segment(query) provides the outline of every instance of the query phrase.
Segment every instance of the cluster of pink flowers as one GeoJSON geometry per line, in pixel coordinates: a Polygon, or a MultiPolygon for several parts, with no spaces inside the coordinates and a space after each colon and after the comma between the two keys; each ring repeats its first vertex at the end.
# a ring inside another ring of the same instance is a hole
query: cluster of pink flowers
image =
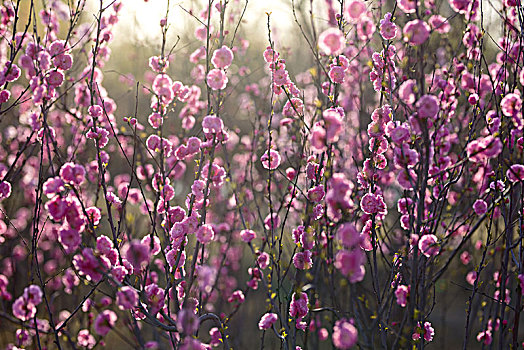
{"type": "Polygon", "coordinates": [[[129,50],[126,35],[114,44],[125,2],[100,0],[93,16],[85,16],[88,6],[81,1],[45,0],[24,10],[25,2],[0,2],[0,299],[3,348],[112,347],[118,336],[128,347],[181,350],[254,347],[249,322],[261,333],[256,347],[286,349],[423,347],[453,341],[438,335],[455,326],[434,321],[451,295],[466,304],[464,338],[450,346],[467,348],[476,341],[484,346],[517,347],[524,292],[523,228],[524,145],[522,23],[521,0],[506,0],[492,6],[503,30],[493,34],[481,0],[398,0],[394,4],[327,0],[309,12],[291,2],[297,38],[277,29],[269,11],[267,27],[256,28],[261,40],[249,40],[244,25],[252,21],[248,1],[218,1],[180,6],[197,25],[194,33],[177,33],[181,38],[170,48],[173,30],[169,7],[159,23],[159,46],[129,50]],[[464,279],[467,288],[449,280],[464,279]],[[149,52],[146,60],[132,52],[149,52]],[[122,58],[140,63],[120,65],[122,58]],[[124,54],[111,55],[117,46],[124,54]]]}

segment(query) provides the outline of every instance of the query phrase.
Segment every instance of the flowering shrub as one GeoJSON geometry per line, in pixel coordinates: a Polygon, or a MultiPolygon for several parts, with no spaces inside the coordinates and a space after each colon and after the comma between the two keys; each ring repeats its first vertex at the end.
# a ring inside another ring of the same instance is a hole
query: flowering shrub
{"type": "Polygon", "coordinates": [[[125,114],[125,103],[106,87],[114,83],[105,67],[111,62],[113,35],[127,1],[91,1],[97,8],[93,18],[86,13],[86,0],[3,1],[0,6],[0,321],[0,345],[5,348],[71,349],[105,347],[152,349],[268,348],[275,349],[423,348],[430,342],[446,347],[497,346],[501,349],[524,346],[521,322],[524,303],[524,120],[521,103],[524,83],[523,8],[520,0],[489,2],[479,0],[371,1],[357,0],[289,1],[300,49],[288,50],[274,34],[270,12],[255,38],[249,38],[241,28],[251,4],[246,0],[207,0],[184,11],[197,25],[187,59],[167,38],[173,20],[168,10],[158,26],[161,48],[139,65],[147,69],[145,80],[127,76],[133,113],[125,114]],[[184,74],[175,70],[173,61],[192,70],[184,74]]]}

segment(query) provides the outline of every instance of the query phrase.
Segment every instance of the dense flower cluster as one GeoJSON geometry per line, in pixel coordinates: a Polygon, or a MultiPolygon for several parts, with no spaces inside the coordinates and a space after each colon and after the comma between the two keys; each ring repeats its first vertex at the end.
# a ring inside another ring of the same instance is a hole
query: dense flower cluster
{"type": "Polygon", "coordinates": [[[321,1],[307,10],[291,1],[296,32],[289,48],[267,12],[267,27],[256,28],[260,36],[249,39],[244,29],[250,2],[214,0],[181,8],[196,23],[195,33],[172,33],[170,5],[157,27],[162,45],[139,49],[149,55],[133,63],[140,67],[115,79],[114,38],[127,1],[5,1],[0,3],[0,347],[8,349],[90,349],[120,345],[140,349],[282,348],[286,349],[423,348],[430,342],[448,348],[479,346],[516,349],[523,344],[521,322],[524,299],[524,120],[522,99],[524,83],[523,17],[521,0],[506,0],[487,6],[480,0],[321,1]],[[453,321],[464,318],[460,337],[441,336],[459,329],[446,320],[453,306],[453,321]],[[497,17],[498,31],[492,31],[489,17],[497,17]],[[169,46],[173,34],[183,42],[169,46]]]}

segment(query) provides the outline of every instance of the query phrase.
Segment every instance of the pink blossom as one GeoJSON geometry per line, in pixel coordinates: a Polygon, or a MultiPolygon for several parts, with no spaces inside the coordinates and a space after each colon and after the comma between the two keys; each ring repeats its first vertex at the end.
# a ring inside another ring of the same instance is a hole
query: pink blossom
{"type": "Polygon", "coordinates": [[[306,270],[310,269],[313,263],[312,259],[312,255],[311,251],[307,250],[304,251],[295,253],[294,257],[293,258],[293,263],[296,268],[302,270],[306,270]]]}
{"type": "Polygon", "coordinates": [[[387,209],[386,208],[385,204],[381,195],[376,195],[372,193],[366,193],[362,198],[360,204],[361,208],[366,214],[370,214],[385,213],[387,209]]]}
{"type": "Polygon", "coordinates": [[[214,346],[218,346],[222,344],[223,341],[222,338],[221,334],[218,328],[216,327],[214,327],[210,329],[209,333],[211,338],[210,343],[210,345],[214,346]]]}
{"type": "Polygon", "coordinates": [[[502,151],[502,143],[498,137],[494,137],[491,135],[486,136],[486,137],[471,141],[467,146],[468,157],[474,162],[482,162],[489,158],[493,158],[499,155],[502,151]]]}
{"type": "Polygon", "coordinates": [[[487,211],[487,204],[484,200],[480,199],[477,199],[473,205],[473,208],[476,214],[478,215],[482,215],[486,213],[487,211]]]}
{"type": "Polygon", "coordinates": [[[507,169],[506,175],[509,181],[514,183],[516,182],[520,182],[524,181],[524,165],[518,164],[512,164],[508,170],[507,169]]]}
{"type": "Polygon", "coordinates": [[[261,318],[258,324],[259,329],[264,330],[268,329],[277,321],[278,317],[275,313],[265,313],[261,318]]]}
{"type": "Polygon", "coordinates": [[[298,318],[302,318],[306,316],[309,310],[308,305],[308,297],[306,293],[301,292],[297,293],[295,293],[297,292],[293,293],[292,300],[290,304],[289,314],[291,317],[298,318]]]}
{"type": "Polygon", "coordinates": [[[231,303],[235,302],[241,304],[239,303],[243,303],[245,301],[245,297],[243,292],[240,290],[235,290],[228,299],[228,302],[231,303]]]}
{"type": "Polygon", "coordinates": [[[269,46],[268,46],[264,52],[263,54],[264,60],[268,63],[276,62],[279,58],[279,53],[275,51],[269,46]]]}
{"type": "Polygon", "coordinates": [[[251,242],[255,237],[256,239],[256,234],[253,230],[245,229],[240,232],[240,236],[243,241],[247,243],[251,242]]]}
{"type": "Polygon", "coordinates": [[[430,33],[430,28],[428,24],[422,20],[417,19],[408,22],[404,27],[403,32],[404,30],[404,35],[405,39],[409,44],[414,46],[423,44],[429,37],[430,33]]]}
{"type": "Polygon", "coordinates": [[[333,333],[332,340],[333,338],[333,343],[337,349],[348,349],[352,347],[357,343],[358,339],[358,333],[356,328],[350,322],[345,319],[337,320],[333,329],[333,333]]]}
{"type": "Polygon", "coordinates": [[[365,256],[363,252],[358,248],[350,251],[342,250],[337,253],[334,266],[341,271],[341,273],[349,278],[351,283],[359,282],[363,279],[365,272],[363,264],[365,260],[365,256]]]}
{"type": "Polygon", "coordinates": [[[518,113],[522,113],[522,101],[520,97],[520,96],[515,93],[511,93],[507,95],[501,100],[501,109],[504,115],[511,117],[516,117],[518,113]]]}
{"type": "Polygon", "coordinates": [[[391,20],[392,19],[392,15],[389,11],[380,22],[380,33],[382,37],[386,40],[391,40],[395,38],[396,38],[397,34],[398,28],[391,20]]]}
{"type": "Polygon", "coordinates": [[[422,326],[420,322],[419,322],[412,336],[413,341],[414,340],[418,340],[422,337],[420,336],[423,335],[424,340],[429,342],[433,340],[434,334],[435,333],[433,327],[432,327],[430,322],[425,322],[423,328],[422,326]]]}
{"type": "Polygon", "coordinates": [[[56,88],[57,87],[61,86],[64,80],[64,75],[62,72],[58,71],[51,71],[47,77],[46,78],[47,83],[51,86],[56,88]]]}
{"type": "Polygon", "coordinates": [[[22,296],[18,298],[17,298],[13,304],[12,307],[13,314],[14,316],[22,321],[26,321],[32,319],[36,314],[37,310],[35,305],[31,303],[30,303],[22,296]]]}
{"type": "Polygon", "coordinates": [[[82,240],[80,233],[76,230],[72,228],[66,227],[62,227],[59,231],[58,237],[58,241],[62,244],[66,253],[70,254],[74,252],[81,244],[82,240]]]}
{"type": "Polygon", "coordinates": [[[197,331],[199,327],[199,319],[193,310],[186,308],[182,308],[178,313],[177,322],[177,326],[181,331],[187,335],[191,335],[197,331]]]}
{"type": "Polygon", "coordinates": [[[215,68],[219,68],[226,69],[231,65],[233,58],[233,52],[228,47],[224,46],[223,45],[220,49],[216,49],[213,54],[211,60],[211,61],[215,68]]]}
{"type": "Polygon", "coordinates": [[[158,74],[155,78],[153,82],[152,87],[153,92],[157,95],[162,103],[169,104],[173,100],[174,96],[172,89],[173,82],[171,78],[166,74],[158,74]]]}
{"type": "Polygon", "coordinates": [[[94,328],[96,333],[102,336],[107,335],[111,329],[115,326],[117,319],[117,315],[113,311],[109,310],[103,310],[97,317],[94,322],[94,328]]]}
{"type": "Polygon", "coordinates": [[[264,168],[266,169],[273,170],[277,168],[280,165],[281,161],[281,157],[278,151],[274,150],[270,150],[265,152],[260,159],[264,168]]]}
{"type": "Polygon", "coordinates": [[[473,271],[468,272],[468,274],[466,276],[466,280],[470,285],[474,285],[475,281],[477,278],[477,272],[473,270],[473,271]]]}
{"type": "Polygon", "coordinates": [[[337,28],[329,28],[320,34],[318,41],[320,51],[327,55],[333,55],[335,56],[341,54],[345,47],[345,38],[343,33],[337,28]]]}
{"type": "Polygon", "coordinates": [[[85,177],[85,169],[82,165],[71,163],[73,162],[68,162],[63,165],[60,170],[60,176],[64,181],[69,184],[80,185],[84,181],[85,177]]]}
{"type": "Polygon", "coordinates": [[[346,223],[341,225],[337,231],[336,235],[337,239],[341,242],[344,247],[349,248],[356,246],[360,244],[361,238],[359,233],[354,225],[350,223],[346,223]]]}
{"type": "Polygon", "coordinates": [[[270,262],[270,257],[268,253],[264,252],[262,252],[257,259],[257,262],[260,268],[263,269],[264,269],[269,266],[270,262]]]}
{"type": "Polygon", "coordinates": [[[476,338],[478,342],[481,342],[485,345],[489,345],[491,344],[493,339],[492,336],[492,331],[488,329],[487,330],[479,332],[476,338]]]}
{"type": "Polygon", "coordinates": [[[376,27],[374,21],[370,18],[366,16],[363,16],[357,26],[357,34],[359,39],[363,41],[366,41],[371,39],[376,30],[376,27]]]}
{"type": "Polygon", "coordinates": [[[416,81],[413,79],[409,79],[402,83],[399,88],[399,96],[406,104],[411,105],[415,102],[416,98],[416,93],[415,95],[414,89],[416,86],[416,81]]]}
{"type": "Polygon", "coordinates": [[[275,229],[280,225],[280,218],[278,215],[278,213],[274,213],[272,214],[268,214],[264,220],[264,224],[266,229],[268,230],[275,229]]]}
{"type": "Polygon", "coordinates": [[[155,316],[164,306],[165,302],[165,295],[164,290],[154,283],[145,286],[145,294],[149,305],[148,306],[149,312],[155,316]]]}
{"type": "Polygon", "coordinates": [[[59,196],[55,196],[54,198],[45,204],[45,207],[49,214],[51,218],[55,221],[61,221],[65,216],[67,212],[68,208],[68,203],[59,196]]]}
{"type": "Polygon", "coordinates": [[[438,239],[435,235],[431,234],[429,234],[422,236],[419,240],[418,245],[419,249],[425,256],[429,258],[429,257],[437,255],[439,253],[440,249],[438,245],[438,239]]]}
{"type": "Polygon", "coordinates": [[[352,0],[354,1],[350,1],[346,8],[346,13],[350,21],[354,22],[358,22],[366,11],[366,7],[365,3],[360,0],[352,0]]]}
{"type": "Polygon", "coordinates": [[[129,245],[126,251],[125,256],[127,260],[131,263],[135,271],[139,272],[141,270],[142,266],[146,264],[149,260],[150,256],[150,251],[149,246],[137,240],[133,240],[129,245]]]}
{"type": "Polygon", "coordinates": [[[201,265],[196,267],[197,279],[197,284],[200,291],[204,293],[211,293],[215,284],[217,276],[217,270],[213,267],[206,265],[201,265]]]}
{"type": "Polygon", "coordinates": [[[273,72],[273,80],[275,85],[280,86],[288,84],[290,81],[289,75],[287,71],[284,69],[278,69],[273,72]]]}
{"type": "Polygon", "coordinates": [[[330,69],[328,74],[330,78],[334,83],[338,84],[342,84],[345,80],[345,71],[343,67],[335,65],[333,65],[330,69]]]}
{"type": "Polygon", "coordinates": [[[211,225],[207,224],[204,224],[198,228],[195,234],[198,241],[204,244],[211,242],[214,238],[215,237],[215,233],[211,225]]]}
{"type": "Polygon", "coordinates": [[[450,0],[449,3],[452,9],[457,12],[461,14],[465,14],[471,2],[471,0],[450,0]]]}
{"type": "Polygon", "coordinates": [[[11,92],[8,90],[1,90],[0,93],[0,104],[4,103],[8,101],[11,95],[11,92]]]}
{"type": "Polygon", "coordinates": [[[102,278],[102,272],[104,272],[104,269],[109,269],[110,263],[108,259],[104,257],[97,258],[94,254],[92,248],[84,248],[81,253],[74,256],[73,260],[73,264],[75,268],[79,271],[80,275],[85,275],[87,280],[98,281],[102,278]]]}
{"type": "Polygon", "coordinates": [[[223,120],[216,116],[212,115],[209,115],[203,118],[202,125],[204,133],[209,134],[217,134],[222,132],[224,128],[223,120]]]}
{"type": "Polygon", "coordinates": [[[149,67],[154,71],[158,73],[164,73],[165,71],[169,66],[169,61],[164,58],[157,56],[153,56],[149,58],[149,67]]]}
{"type": "Polygon", "coordinates": [[[216,90],[224,90],[228,82],[228,79],[225,72],[223,70],[219,69],[211,69],[207,75],[207,80],[206,78],[207,83],[211,89],[216,90]]]}
{"type": "Polygon", "coordinates": [[[308,195],[308,199],[313,202],[319,202],[323,199],[325,195],[324,186],[322,185],[318,185],[308,190],[307,195],[308,195]]]}
{"type": "Polygon", "coordinates": [[[442,34],[447,33],[450,31],[451,27],[448,20],[444,17],[439,15],[434,15],[430,17],[428,21],[432,29],[442,34]]]}
{"type": "Polygon", "coordinates": [[[159,253],[161,249],[161,245],[159,237],[152,235],[147,235],[141,239],[141,244],[146,246],[149,247],[151,255],[155,256],[159,253]],[[153,238],[153,241],[151,245],[151,242],[151,238],[153,238]]]}
{"type": "Polygon", "coordinates": [[[97,226],[100,222],[101,216],[101,212],[99,208],[95,207],[89,207],[85,209],[88,216],[89,220],[93,225],[93,226],[97,226]]]}
{"type": "Polygon", "coordinates": [[[53,64],[54,64],[56,68],[63,70],[69,70],[72,66],[73,62],[73,58],[72,55],[68,54],[60,54],[62,55],[58,55],[53,58],[53,64]]]}
{"type": "Polygon", "coordinates": [[[401,307],[405,307],[407,304],[407,299],[409,295],[410,291],[410,286],[403,285],[399,285],[396,289],[395,291],[395,295],[397,300],[397,304],[401,306],[401,307]]]}
{"type": "Polygon", "coordinates": [[[311,145],[315,150],[319,152],[324,150],[325,148],[326,150],[326,131],[324,127],[320,123],[316,122],[311,131],[311,145]]]}
{"type": "Polygon", "coordinates": [[[420,2],[417,0],[401,0],[397,2],[398,7],[405,13],[415,13],[418,5],[419,8],[420,6],[420,2]]]}
{"type": "Polygon", "coordinates": [[[417,110],[419,117],[424,118],[434,119],[437,115],[439,111],[439,105],[438,101],[436,97],[432,95],[423,95],[417,102],[416,107],[417,105],[417,110]]]}
{"type": "Polygon", "coordinates": [[[83,329],[78,332],[77,339],[77,345],[82,347],[86,347],[88,349],[92,349],[96,344],[96,339],[90,333],[88,329],[83,329]]]}
{"type": "Polygon", "coordinates": [[[343,132],[344,127],[343,122],[344,112],[342,108],[338,107],[336,108],[330,108],[324,111],[322,115],[324,119],[324,127],[326,131],[325,138],[326,136],[326,142],[332,143],[333,142],[337,142],[341,133],[343,132]]]}
{"type": "Polygon", "coordinates": [[[134,288],[127,286],[123,286],[117,293],[116,298],[116,302],[118,306],[121,310],[126,310],[134,308],[137,304],[138,300],[138,294],[134,288]]]}

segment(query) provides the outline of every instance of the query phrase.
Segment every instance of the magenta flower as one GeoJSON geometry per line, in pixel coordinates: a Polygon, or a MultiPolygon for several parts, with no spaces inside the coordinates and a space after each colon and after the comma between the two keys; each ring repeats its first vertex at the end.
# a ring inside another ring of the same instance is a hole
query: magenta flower
{"type": "Polygon", "coordinates": [[[337,55],[341,54],[345,47],[345,38],[343,33],[337,28],[329,28],[320,34],[318,39],[319,47],[320,51],[327,55],[337,55]]]}
{"type": "Polygon", "coordinates": [[[104,336],[108,334],[111,329],[115,326],[117,319],[117,315],[113,311],[109,310],[104,310],[97,316],[94,322],[94,329],[97,334],[104,336]]]}
{"type": "Polygon", "coordinates": [[[325,195],[324,186],[322,185],[318,185],[308,190],[307,196],[308,194],[308,199],[313,202],[319,202],[323,199],[325,195]]]}
{"type": "Polygon", "coordinates": [[[409,295],[410,291],[410,286],[403,285],[399,285],[396,289],[395,291],[395,295],[398,306],[399,305],[404,308],[407,304],[407,299],[409,295]]]}
{"type": "Polygon", "coordinates": [[[134,308],[137,305],[138,301],[138,294],[134,288],[127,286],[123,286],[117,293],[116,298],[116,302],[118,306],[121,310],[126,310],[134,308]]]}
{"type": "Polygon", "coordinates": [[[92,349],[96,344],[96,339],[90,333],[88,329],[83,329],[78,332],[77,339],[77,345],[88,349],[92,349]]]}
{"type": "Polygon", "coordinates": [[[516,182],[520,182],[524,181],[524,165],[520,164],[512,164],[508,170],[507,169],[506,175],[509,181],[514,183],[516,182]]]}
{"type": "Polygon", "coordinates": [[[235,290],[228,299],[228,302],[231,303],[235,302],[241,304],[239,303],[243,303],[245,301],[245,297],[244,293],[240,290],[235,290]]]}
{"type": "Polygon", "coordinates": [[[487,204],[484,200],[480,199],[478,199],[474,202],[473,207],[473,208],[476,214],[478,215],[482,215],[486,213],[487,211],[487,204]]]}
{"type": "Polygon", "coordinates": [[[346,14],[348,18],[351,22],[358,22],[362,17],[367,10],[366,5],[363,1],[359,0],[353,0],[348,3],[346,7],[346,14]]]}
{"type": "Polygon", "coordinates": [[[214,229],[213,229],[211,225],[207,224],[204,224],[198,228],[195,234],[197,239],[203,244],[209,243],[210,242],[214,239],[215,235],[214,229]]]}
{"type": "Polygon", "coordinates": [[[206,135],[209,134],[217,134],[222,132],[224,128],[223,120],[216,116],[212,115],[209,115],[203,118],[202,124],[203,130],[206,135]]]}
{"type": "Polygon", "coordinates": [[[294,257],[293,258],[293,263],[296,268],[302,270],[309,270],[312,266],[313,263],[312,258],[312,254],[310,250],[306,250],[304,251],[295,253],[294,257]]]}
{"type": "Polygon", "coordinates": [[[328,74],[330,78],[334,83],[338,84],[342,84],[345,80],[345,69],[342,67],[337,65],[333,65],[330,69],[328,74]]]}
{"type": "Polygon", "coordinates": [[[391,21],[392,19],[392,14],[389,12],[384,15],[384,20],[383,18],[380,22],[380,33],[382,37],[386,40],[390,40],[394,39],[397,35],[398,27],[391,21]]]}
{"type": "Polygon", "coordinates": [[[251,242],[255,237],[256,239],[256,234],[253,230],[245,229],[240,232],[240,236],[243,241],[247,243],[251,242]]]}
{"type": "Polygon", "coordinates": [[[358,232],[356,228],[353,224],[349,223],[345,223],[339,227],[337,231],[336,236],[343,246],[347,248],[351,248],[360,244],[361,240],[360,232],[358,232]]]}
{"type": "Polygon", "coordinates": [[[438,15],[434,15],[429,18],[428,23],[430,24],[431,28],[438,32],[442,34],[448,33],[450,31],[451,27],[450,23],[449,22],[445,17],[438,15]]]}
{"type": "Polygon", "coordinates": [[[187,335],[191,335],[197,331],[200,323],[198,318],[194,311],[186,308],[182,308],[179,312],[177,316],[177,325],[178,329],[187,335]]]}
{"type": "Polygon", "coordinates": [[[339,319],[335,324],[332,337],[333,343],[337,349],[348,349],[352,347],[357,343],[358,339],[358,333],[356,327],[348,321],[344,319],[339,319]]]}
{"type": "Polygon", "coordinates": [[[309,310],[308,305],[308,297],[306,293],[301,292],[297,294],[298,293],[293,293],[292,300],[290,304],[289,314],[291,317],[298,318],[302,318],[306,316],[309,310]]]}
{"type": "Polygon", "coordinates": [[[423,236],[419,239],[418,246],[420,251],[428,258],[436,255],[439,253],[440,249],[438,245],[438,239],[435,235],[431,234],[428,234],[423,236]]]}
{"type": "Polygon", "coordinates": [[[418,100],[416,104],[419,117],[424,118],[434,119],[437,115],[439,111],[439,103],[436,97],[432,95],[424,95],[418,100]]]}
{"type": "Polygon", "coordinates": [[[217,49],[214,51],[212,56],[211,61],[215,68],[227,69],[231,64],[233,59],[233,52],[228,47],[224,46],[220,47],[222,48],[217,49]]]}
{"type": "Polygon", "coordinates": [[[270,262],[270,257],[268,253],[264,252],[262,252],[257,259],[258,264],[261,269],[264,269],[269,266],[270,262]]]}
{"type": "Polygon", "coordinates": [[[360,204],[362,211],[367,214],[385,213],[387,209],[386,208],[385,204],[381,195],[376,195],[372,193],[366,193],[362,198],[360,204]]]}
{"type": "Polygon", "coordinates": [[[342,250],[337,253],[335,260],[334,266],[339,269],[342,274],[348,277],[351,283],[355,283],[361,281],[364,277],[365,273],[365,269],[363,265],[365,261],[365,255],[359,247],[355,249],[350,251],[346,250],[342,250]]]}
{"type": "Polygon", "coordinates": [[[66,183],[74,185],[80,185],[84,181],[85,177],[85,169],[82,165],[71,163],[73,162],[68,162],[63,165],[60,170],[60,176],[66,183]]]}
{"type": "Polygon", "coordinates": [[[403,30],[404,34],[404,40],[408,42],[411,45],[415,46],[423,44],[429,37],[430,33],[430,28],[428,24],[422,20],[417,19],[409,22],[405,25],[403,30]]]}
{"type": "Polygon", "coordinates": [[[260,159],[264,168],[266,169],[273,170],[277,168],[280,164],[281,162],[281,158],[280,153],[274,150],[269,150],[264,153],[260,159]]]}
{"type": "Polygon", "coordinates": [[[413,341],[414,340],[418,340],[421,338],[421,334],[423,336],[424,340],[428,342],[432,341],[435,333],[433,328],[430,322],[425,322],[423,326],[422,326],[420,322],[419,322],[412,336],[413,341]]]}
{"type": "Polygon", "coordinates": [[[135,271],[140,272],[142,266],[146,264],[149,260],[151,255],[149,246],[137,240],[133,240],[129,245],[126,251],[125,256],[127,260],[131,263],[135,271]]]}
{"type": "Polygon", "coordinates": [[[415,13],[416,11],[417,6],[420,6],[420,2],[417,0],[401,0],[397,2],[398,7],[405,13],[415,13]]]}
{"type": "Polygon", "coordinates": [[[223,70],[219,69],[212,69],[207,75],[206,79],[207,83],[211,89],[216,90],[224,90],[228,82],[228,79],[225,72],[223,70]]]}
{"type": "Polygon", "coordinates": [[[157,284],[153,283],[145,286],[145,293],[148,303],[148,309],[151,314],[155,315],[164,307],[165,301],[165,294],[164,289],[160,288],[157,284]]]}
{"type": "Polygon", "coordinates": [[[258,324],[258,326],[260,330],[264,330],[268,329],[276,322],[278,318],[277,314],[273,313],[265,313],[261,318],[258,324]]]}

